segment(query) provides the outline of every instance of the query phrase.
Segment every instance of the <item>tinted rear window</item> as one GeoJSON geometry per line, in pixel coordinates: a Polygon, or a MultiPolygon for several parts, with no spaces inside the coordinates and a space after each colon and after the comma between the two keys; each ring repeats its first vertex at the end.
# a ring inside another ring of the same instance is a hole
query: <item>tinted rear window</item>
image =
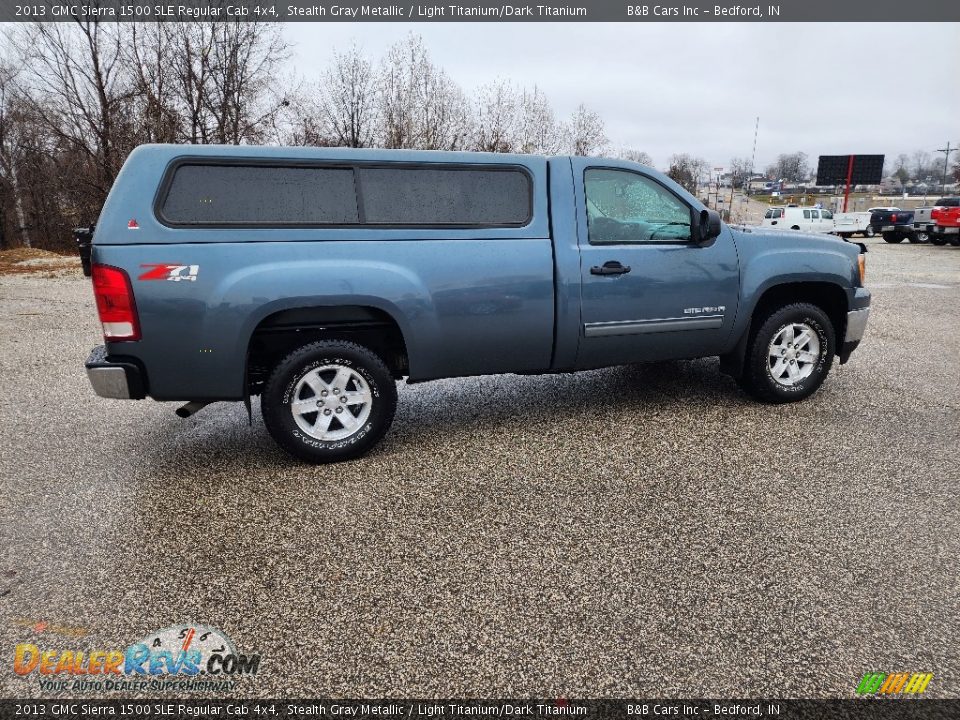
{"type": "Polygon", "coordinates": [[[362,189],[365,223],[381,225],[450,225],[517,226],[526,224],[531,216],[531,189],[529,175],[518,169],[475,169],[408,167],[359,168],[362,189]]]}
{"type": "Polygon", "coordinates": [[[197,165],[183,164],[176,169],[162,208],[163,219],[174,224],[306,225],[339,224],[355,224],[359,221],[353,170],[349,168],[278,167],[231,165],[197,165]]]}
{"type": "Polygon", "coordinates": [[[184,164],[176,167],[161,208],[162,220],[174,225],[307,226],[371,224],[381,226],[523,226],[532,218],[531,177],[517,167],[463,168],[454,166],[332,167],[280,167],[261,165],[184,164]],[[357,203],[355,173],[359,174],[363,203],[357,203]]]}

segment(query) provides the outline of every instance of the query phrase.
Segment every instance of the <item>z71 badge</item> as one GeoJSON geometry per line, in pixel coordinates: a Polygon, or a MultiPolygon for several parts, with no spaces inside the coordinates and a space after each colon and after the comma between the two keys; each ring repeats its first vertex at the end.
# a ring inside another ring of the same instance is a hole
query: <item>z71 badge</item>
{"type": "Polygon", "coordinates": [[[142,264],[141,268],[151,268],[138,277],[139,280],[165,280],[177,282],[182,281],[196,281],[199,271],[199,265],[163,264],[142,264]]]}

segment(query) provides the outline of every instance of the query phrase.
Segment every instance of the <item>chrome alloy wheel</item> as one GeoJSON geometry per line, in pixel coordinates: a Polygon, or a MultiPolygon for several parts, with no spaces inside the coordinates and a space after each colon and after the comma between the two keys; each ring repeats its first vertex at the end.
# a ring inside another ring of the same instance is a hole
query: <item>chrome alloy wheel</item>
{"type": "Polygon", "coordinates": [[[350,367],[339,365],[326,365],[309,371],[297,382],[290,408],[296,423],[302,431],[311,437],[323,441],[338,441],[349,437],[363,427],[370,415],[373,403],[373,397],[369,385],[362,375],[350,367]]]}
{"type": "Polygon", "coordinates": [[[818,334],[813,328],[805,323],[791,323],[780,329],[770,344],[768,361],[771,376],[780,385],[791,387],[809,377],[819,361],[821,348],[818,334]]]}

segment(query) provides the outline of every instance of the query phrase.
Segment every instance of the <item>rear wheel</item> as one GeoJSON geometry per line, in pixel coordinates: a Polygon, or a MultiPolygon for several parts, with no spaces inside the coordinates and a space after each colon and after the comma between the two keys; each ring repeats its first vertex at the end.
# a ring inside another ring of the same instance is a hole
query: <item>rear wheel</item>
{"type": "Polygon", "coordinates": [[[833,327],[827,315],[817,306],[806,303],[797,303],[775,310],[763,319],[748,348],[744,376],[740,381],[740,386],[762,401],[773,403],[796,402],[812,395],[824,381],[831,367],[835,351],[835,336],[833,327]]]}
{"type": "Polygon", "coordinates": [[[905,236],[894,233],[882,233],[883,240],[889,243],[893,244],[902,242],[905,236]]]}
{"type": "Polygon", "coordinates": [[[940,246],[944,246],[947,242],[946,237],[934,234],[930,234],[930,242],[935,245],[940,246]]]}
{"type": "Polygon", "coordinates": [[[303,346],[289,355],[276,366],[267,382],[261,397],[262,412],[267,429],[278,444],[290,454],[312,463],[327,463],[353,458],[363,454],[377,443],[389,429],[396,408],[397,396],[395,380],[381,358],[365,347],[346,341],[320,341],[303,346]]]}
{"type": "Polygon", "coordinates": [[[950,237],[949,242],[952,246],[960,246],[960,235],[954,235],[950,237]]]}
{"type": "Polygon", "coordinates": [[[870,226],[868,226],[864,232],[864,236],[868,238],[870,238],[874,237],[876,233],[875,233],[874,229],[870,226]]]}

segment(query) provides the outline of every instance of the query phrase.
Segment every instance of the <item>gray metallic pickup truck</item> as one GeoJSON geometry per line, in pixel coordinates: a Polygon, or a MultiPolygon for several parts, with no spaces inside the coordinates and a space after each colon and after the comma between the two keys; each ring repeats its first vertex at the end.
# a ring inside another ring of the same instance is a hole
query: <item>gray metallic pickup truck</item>
{"type": "Polygon", "coordinates": [[[266,428],[284,450],[313,463],[356,457],[380,441],[392,422],[397,400],[396,382],[503,373],[543,374],[646,361],[719,356],[721,369],[759,400],[778,403],[802,400],[818,390],[836,358],[845,363],[864,335],[871,295],[864,287],[864,248],[829,236],[733,229],[665,175],[631,162],[594,158],[380,150],[149,145],[133,151],[116,180],[91,237],[81,237],[81,254],[92,281],[106,345],[96,348],[85,365],[94,390],[103,397],[187,402],[177,413],[186,417],[212,401],[244,401],[258,394],[266,428]]]}

